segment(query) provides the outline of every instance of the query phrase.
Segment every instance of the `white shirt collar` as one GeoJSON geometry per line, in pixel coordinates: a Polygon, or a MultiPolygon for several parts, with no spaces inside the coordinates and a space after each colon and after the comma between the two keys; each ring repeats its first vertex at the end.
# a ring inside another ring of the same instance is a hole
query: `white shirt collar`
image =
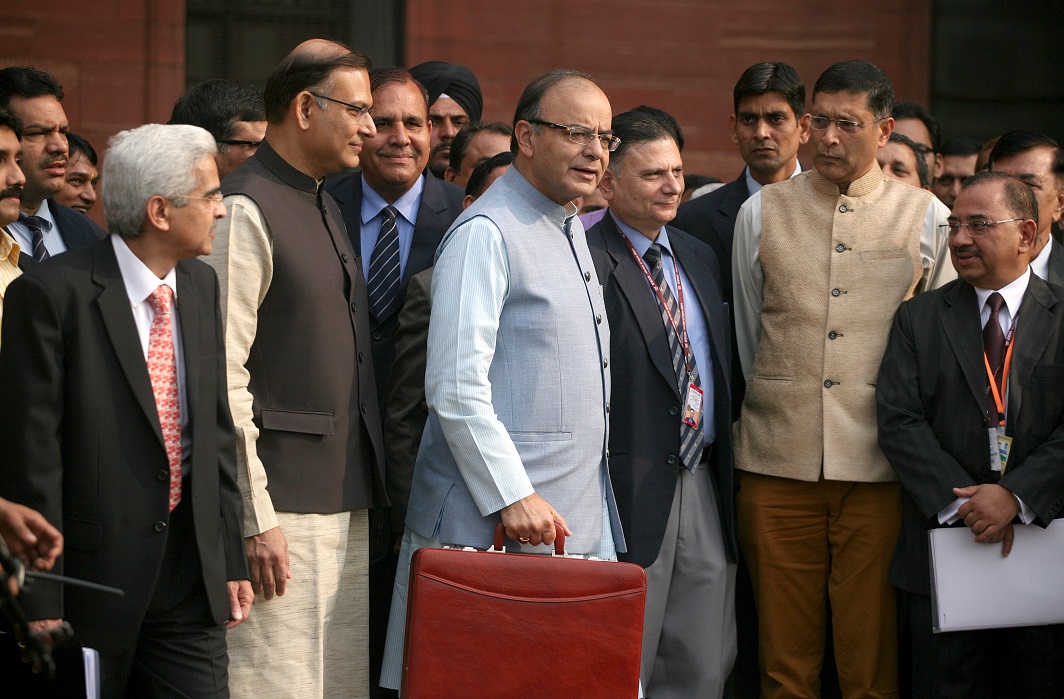
{"type": "MultiPolygon", "coordinates": [[[[1010,319],[1015,319],[1018,313],[1024,295],[1029,284],[1032,269],[1028,267],[1021,276],[1009,284],[996,291],[1003,297],[1010,319]]],[[[986,301],[995,290],[979,288],[975,288],[981,315],[986,305],[986,301]]]]}
{"type": "Polygon", "coordinates": [[[111,240],[120,270],[131,305],[135,307],[146,301],[155,290],[162,284],[166,284],[171,288],[175,302],[177,298],[176,269],[171,269],[165,277],[160,279],[132,252],[124,240],[119,235],[111,234],[111,240]]]}
{"type": "Polygon", "coordinates": [[[1030,266],[1034,274],[1045,280],[1049,280],[1049,260],[1054,241],[1051,235],[1047,243],[1035,258],[1031,261],[1030,266]]]}
{"type": "MultiPolygon", "coordinates": [[[[745,174],[748,193],[751,196],[761,190],[764,187],[753,178],[750,172],[749,165],[745,169],[745,174]]],[[[796,161],[796,168],[789,177],[793,177],[797,175],[802,171],[800,163],[796,161]]]]}

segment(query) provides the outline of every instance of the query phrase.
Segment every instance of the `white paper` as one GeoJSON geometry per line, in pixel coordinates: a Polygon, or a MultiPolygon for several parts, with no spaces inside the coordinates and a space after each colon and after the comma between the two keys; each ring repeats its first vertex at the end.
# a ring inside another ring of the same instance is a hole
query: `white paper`
{"type": "Polygon", "coordinates": [[[101,694],[100,671],[100,656],[97,650],[90,648],[82,648],[83,654],[84,673],[87,699],[99,699],[101,694]]]}
{"type": "Polygon", "coordinates": [[[935,632],[1044,625],[1064,622],[1064,522],[1055,519],[1046,529],[1033,525],[1014,525],[1015,541],[1009,557],[1001,557],[1002,544],[978,544],[968,527],[930,529],[932,596],[935,632]]]}

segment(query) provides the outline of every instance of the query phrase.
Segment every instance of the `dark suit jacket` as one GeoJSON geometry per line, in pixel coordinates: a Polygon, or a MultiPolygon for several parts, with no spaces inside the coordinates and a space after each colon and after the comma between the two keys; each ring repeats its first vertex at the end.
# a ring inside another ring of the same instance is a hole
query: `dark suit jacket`
{"type": "MultiPolygon", "coordinates": [[[[667,338],[658,304],[610,214],[587,232],[588,244],[603,291],[610,326],[613,387],[610,413],[609,468],[628,551],[619,558],[647,567],[656,560],[671,508],[678,472],[675,456],[679,451],[682,404],[667,338]]],[[[669,227],[669,241],[692,286],[693,295],[684,298],[698,301],[705,315],[713,361],[713,397],[715,416],[716,438],[711,451],[710,470],[717,487],[724,546],[731,560],[736,560],[737,552],[729,383],[730,350],[728,313],[721,299],[719,274],[712,250],[689,235],[669,227]]]]}
{"type": "Polygon", "coordinates": [[[951,488],[996,482],[1017,494],[1037,515],[1036,523],[1045,528],[1064,503],[1064,290],[1033,275],[1018,314],[1009,384],[1007,432],[1014,440],[1005,474],[999,478],[990,468],[986,408],[987,379],[982,358],[982,332],[974,287],[959,279],[938,290],[922,293],[899,307],[880,371],[876,391],[880,445],[904,486],[902,527],[892,566],[891,582],[906,591],[930,595],[927,530],[938,526],[937,513],[955,500],[951,488]]]}
{"type": "MultiPolygon", "coordinates": [[[[111,654],[135,641],[155,586],[166,547],[169,513],[169,467],[149,376],[126,291],[109,238],[90,247],[73,250],[34,267],[10,285],[5,299],[0,379],[0,494],[39,510],[65,534],[65,550],[57,565],[57,572],[126,590],[124,598],[40,582],[22,598],[32,618],[64,618],[72,623],[83,643],[111,654]]],[[[182,500],[191,504],[203,578],[215,623],[229,617],[227,580],[247,579],[248,572],[241,531],[241,499],[236,480],[233,430],[227,400],[223,338],[215,273],[204,263],[190,259],[177,265],[178,298],[191,433],[190,482],[182,500]]]]}
{"type": "Polygon", "coordinates": [[[69,250],[73,250],[93,243],[106,237],[107,233],[89,217],[81,212],[60,204],[50,197],[47,201],[56,223],[61,237],[69,250]]]}
{"type": "Polygon", "coordinates": [[[387,458],[387,489],[391,507],[391,524],[393,533],[403,533],[414,467],[428,413],[425,391],[428,333],[431,308],[431,291],[433,268],[431,267],[415,275],[410,281],[405,302],[398,316],[397,326],[394,336],[395,360],[387,379],[387,409],[384,422],[385,450],[387,458]]]}
{"type": "MultiPolygon", "coordinates": [[[[385,411],[385,390],[387,376],[394,360],[393,336],[411,277],[433,265],[435,253],[446,231],[461,212],[464,192],[459,186],[438,179],[426,170],[424,188],[415,223],[412,244],[398,293],[398,304],[393,304],[390,314],[382,320],[370,315],[373,361],[377,378],[378,398],[382,416],[385,411]]],[[[355,255],[361,255],[361,218],[362,178],[359,172],[339,176],[327,183],[326,189],[334,197],[341,211],[355,255]]]]}
{"type": "Polygon", "coordinates": [[[1048,269],[1049,269],[1049,279],[1045,280],[1053,284],[1064,286],[1064,244],[1054,240],[1050,253],[1048,269]]]}

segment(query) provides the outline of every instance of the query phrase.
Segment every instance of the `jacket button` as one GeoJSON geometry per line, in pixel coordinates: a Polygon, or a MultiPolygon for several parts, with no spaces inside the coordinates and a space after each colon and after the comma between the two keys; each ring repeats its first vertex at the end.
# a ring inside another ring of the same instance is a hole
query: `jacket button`
{"type": "Polygon", "coordinates": [[[833,297],[837,297],[841,294],[841,290],[837,288],[835,288],[831,290],[831,294],[833,297]]]}
{"type": "Polygon", "coordinates": [[[678,407],[674,406],[671,406],[669,410],[669,415],[671,416],[675,416],[677,415],[679,411],[678,407]]]}
{"type": "Polygon", "coordinates": [[[830,380],[825,380],[823,384],[825,388],[829,388],[829,389],[833,386],[834,382],[830,380]]]}
{"type": "Polygon", "coordinates": [[[166,529],[167,525],[164,521],[158,521],[154,524],[153,528],[155,532],[160,533],[166,529]]]}
{"type": "Polygon", "coordinates": [[[845,205],[841,205],[839,208],[839,212],[844,213],[845,213],[849,211],[848,207],[845,205]]]}
{"type": "Polygon", "coordinates": [[[603,358],[603,368],[609,367],[608,366],[608,359],[603,358]]]}
{"type": "Polygon", "coordinates": [[[590,282],[591,278],[591,273],[587,270],[584,275],[585,281],[590,282]]]}
{"type": "Polygon", "coordinates": [[[372,339],[375,340],[381,340],[382,336],[382,334],[378,331],[374,331],[372,334],[372,339]]]}
{"type": "Polygon", "coordinates": [[[357,354],[357,359],[358,363],[363,363],[364,360],[362,351],[357,354]]]}
{"type": "Polygon", "coordinates": [[[674,455],[669,455],[666,460],[669,465],[674,465],[676,464],[678,460],[676,456],[674,455]]]}
{"type": "Polygon", "coordinates": [[[157,473],[156,477],[158,481],[163,482],[168,481],[170,478],[169,471],[164,469],[160,469],[157,473]]]}
{"type": "Polygon", "coordinates": [[[355,303],[351,303],[350,305],[352,312],[357,313],[357,304],[355,303]]]}
{"type": "Polygon", "coordinates": [[[841,253],[845,251],[846,249],[844,245],[840,243],[835,248],[837,252],[841,253]]]}
{"type": "Polygon", "coordinates": [[[608,414],[610,411],[610,404],[607,402],[605,405],[605,412],[608,414]]]}
{"type": "Polygon", "coordinates": [[[601,314],[597,314],[596,317],[596,322],[597,324],[601,324],[602,322],[602,316],[601,314]]]}
{"type": "Polygon", "coordinates": [[[347,263],[349,258],[348,259],[348,255],[346,253],[342,253],[341,256],[342,261],[345,263],[347,263]]]}
{"type": "Polygon", "coordinates": [[[838,335],[839,334],[835,331],[830,331],[828,334],[828,338],[832,340],[836,339],[838,335]]]}
{"type": "Polygon", "coordinates": [[[360,406],[360,412],[364,414],[367,412],[367,407],[365,402],[361,402],[359,408],[360,406]]]}

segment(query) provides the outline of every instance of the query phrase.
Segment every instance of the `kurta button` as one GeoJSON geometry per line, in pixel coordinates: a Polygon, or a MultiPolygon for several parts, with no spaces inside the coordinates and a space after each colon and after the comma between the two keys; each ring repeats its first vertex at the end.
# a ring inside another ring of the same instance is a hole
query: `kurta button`
{"type": "Polygon", "coordinates": [[[675,465],[678,461],[676,456],[674,455],[669,455],[667,458],[667,463],[670,465],[675,465]]]}
{"type": "Polygon", "coordinates": [[[605,405],[605,412],[608,414],[610,411],[610,404],[607,402],[605,405]]]}
{"type": "Polygon", "coordinates": [[[677,415],[679,411],[678,407],[674,406],[671,406],[669,410],[669,415],[671,416],[675,416],[677,415]]]}
{"type": "Polygon", "coordinates": [[[357,304],[355,303],[351,303],[350,305],[352,312],[357,313],[357,304]]]}
{"type": "Polygon", "coordinates": [[[838,335],[839,334],[835,331],[830,331],[828,334],[828,338],[832,340],[836,339],[838,335]]]}
{"type": "Polygon", "coordinates": [[[833,381],[829,380],[825,380],[823,384],[825,388],[831,388],[833,385],[833,381]]]}
{"type": "Polygon", "coordinates": [[[846,249],[844,245],[840,243],[835,247],[836,251],[840,253],[845,251],[846,249]]]}
{"type": "Polygon", "coordinates": [[[846,205],[842,205],[838,208],[840,213],[845,213],[849,211],[848,207],[846,205]]]}
{"type": "Polygon", "coordinates": [[[363,363],[364,359],[363,357],[363,353],[359,352],[357,355],[357,359],[358,363],[363,363]]]}
{"type": "Polygon", "coordinates": [[[342,261],[345,263],[349,262],[348,261],[348,256],[346,253],[342,253],[341,256],[342,261]]]}
{"type": "Polygon", "coordinates": [[[604,453],[606,458],[608,459],[610,455],[610,453],[608,449],[606,449],[604,453]]]}
{"type": "Polygon", "coordinates": [[[609,367],[608,366],[608,359],[603,359],[603,368],[609,367]]]}
{"type": "Polygon", "coordinates": [[[161,482],[169,481],[170,477],[169,471],[164,469],[162,469],[157,472],[156,479],[161,482]]]}
{"type": "Polygon", "coordinates": [[[602,322],[602,316],[601,314],[597,314],[596,317],[596,322],[597,324],[601,324],[602,322]]]}
{"type": "Polygon", "coordinates": [[[166,529],[167,525],[164,521],[157,521],[153,527],[154,531],[158,533],[162,532],[166,529]]]}
{"type": "Polygon", "coordinates": [[[840,289],[836,288],[835,288],[831,290],[831,295],[834,297],[838,297],[841,293],[840,289]]]}
{"type": "Polygon", "coordinates": [[[366,413],[367,409],[366,403],[362,402],[359,407],[360,407],[360,412],[364,414],[366,413]]]}
{"type": "Polygon", "coordinates": [[[585,280],[590,283],[591,277],[591,273],[587,270],[584,275],[585,280]]]}

